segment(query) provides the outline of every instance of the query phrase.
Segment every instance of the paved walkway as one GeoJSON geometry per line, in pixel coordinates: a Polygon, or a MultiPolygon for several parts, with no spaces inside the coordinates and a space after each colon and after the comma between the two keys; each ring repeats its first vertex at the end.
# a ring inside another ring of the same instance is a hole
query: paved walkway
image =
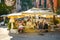
{"type": "Polygon", "coordinates": [[[9,32],[6,27],[0,27],[0,40],[60,40],[60,32],[59,31],[53,32],[44,33],[44,35],[40,35],[39,33],[29,33],[17,34],[13,34],[9,33],[9,32]]]}
{"type": "Polygon", "coordinates": [[[9,34],[9,30],[8,32],[7,28],[0,28],[0,40],[10,40],[10,38],[13,38],[7,34],[9,34]]]}
{"type": "Polygon", "coordinates": [[[13,40],[60,40],[60,32],[50,32],[48,33],[44,33],[44,35],[40,35],[39,33],[29,33],[17,34],[12,34],[10,35],[14,37],[10,39],[13,40]]]}

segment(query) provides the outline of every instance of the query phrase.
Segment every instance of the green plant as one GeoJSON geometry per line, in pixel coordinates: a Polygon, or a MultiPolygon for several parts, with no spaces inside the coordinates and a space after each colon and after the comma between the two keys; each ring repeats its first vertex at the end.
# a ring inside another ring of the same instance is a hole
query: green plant
{"type": "Polygon", "coordinates": [[[56,12],[56,14],[60,14],[60,7],[56,12]]]}
{"type": "Polygon", "coordinates": [[[13,23],[13,29],[17,29],[17,25],[16,27],[15,23],[13,23]]]}
{"type": "Polygon", "coordinates": [[[60,18],[56,19],[59,21],[60,24],[60,18]]]}
{"type": "Polygon", "coordinates": [[[53,21],[54,25],[58,24],[59,22],[56,17],[57,16],[53,15],[53,21]]]}
{"type": "Polygon", "coordinates": [[[55,22],[55,24],[58,24],[59,22],[60,21],[56,19],[55,22]]]}
{"type": "Polygon", "coordinates": [[[32,8],[32,0],[19,0],[21,1],[22,11],[24,11],[28,9],[32,8]]]}
{"type": "Polygon", "coordinates": [[[12,29],[11,28],[11,23],[8,23],[8,30],[12,29]]]}
{"type": "Polygon", "coordinates": [[[50,22],[51,26],[53,23],[54,25],[59,24],[59,22],[60,20],[56,19],[55,20],[51,20],[50,22]]]}
{"type": "Polygon", "coordinates": [[[11,13],[12,9],[14,9],[14,7],[12,6],[7,6],[3,3],[1,3],[0,6],[0,15],[2,15],[6,14],[11,13]]]}

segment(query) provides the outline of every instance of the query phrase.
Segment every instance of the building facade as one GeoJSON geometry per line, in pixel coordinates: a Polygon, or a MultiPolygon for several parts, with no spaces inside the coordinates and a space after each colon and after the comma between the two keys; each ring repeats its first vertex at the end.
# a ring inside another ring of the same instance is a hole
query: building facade
{"type": "MultiPolygon", "coordinates": [[[[41,7],[44,8],[51,8],[50,0],[36,0],[36,2],[37,6],[36,4],[37,8],[41,7]]],[[[52,0],[53,4],[54,11],[56,11],[59,6],[60,8],[60,0],[52,0]]]]}
{"type": "Polygon", "coordinates": [[[49,5],[49,0],[36,0],[36,5],[38,9],[38,7],[47,8],[49,5]],[[48,2],[47,3],[47,1],[48,1],[48,2]],[[47,5],[48,5],[48,6],[47,7],[47,5]]]}
{"type": "MultiPolygon", "coordinates": [[[[33,4],[34,7],[41,8],[51,8],[50,0],[33,0],[32,4],[33,4]]],[[[16,0],[16,10],[18,11],[22,9],[22,7],[25,8],[22,6],[25,6],[20,4],[23,4],[21,0],[16,0]]],[[[58,4],[60,4],[59,0],[52,0],[53,2],[53,7],[55,12],[60,5],[58,4]]],[[[25,2],[23,2],[26,4],[29,4],[25,2]]],[[[29,8],[25,5],[27,8],[27,9],[29,8]]]]}
{"type": "MultiPolygon", "coordinates": [[[[51,8],[50,0],[33,0],[32,4],[34,7],[41,8],[51,8]]],[[[26,1],[26,0],[25,1],[23,0],[24,1],[24,2],[22,2],[22,0],[17,0],[16,1],[15,5],[16,4],[15,8],[16,6],[16,11],[20,11],[22,9],[29,9],[29,5],[31,4],[25,2],[26,1]],[[25,5],[22,5],[23,4],[25,5]]],[[[54,10],[56,11],[58,7],[59,9],[60,6],[60,0],[52,0],[53,2],[54,10]]],[[[14,1],[13,0],[0,0],[0,3],[3,3],[3,1],[6,1],[4,2],[7,6],[11,6],[14,5],[14,1]]]]}

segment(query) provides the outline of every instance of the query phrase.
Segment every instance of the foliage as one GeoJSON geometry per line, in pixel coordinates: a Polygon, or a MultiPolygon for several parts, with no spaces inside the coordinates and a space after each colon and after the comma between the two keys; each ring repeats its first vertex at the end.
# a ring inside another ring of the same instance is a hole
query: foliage
{"type": "Polygon", "coordinates": [[[10,19],[6,17],[5,19],[5,23],[8,24],[9,20],[10,19]]]}
{"type": "Polygon", "coordinates": [[[55,25],[60,23],[59,20],[60,22],[60,20],[56,19],[56,20],[53,21],[52,19],[50,22],[50,24],[54,24],[55,25]]]}
{"type": "Polygon", "coordinates": [[[21,2],[21,6],[23,11],[24,11],[28,9],[32,8],[32,0],[20,0],[21,2]]]}
{"type": "Polygon", "coordinates": [[[54,23],[55,23],[55,25],[59,23],[59,20],[56,19],[54,23]]]}
{"type": "Polygon", "coordinates": [[[54,26],[55,25],[59,23],[59,21],[55,16],[54,14],[53,19],[54,26]]]}
{"type": "MultiPolygon", "coordinates": [[[[11,27],[11,23],[8,22],[8,28],[10,31],[11,27]]],[[[15,21],[13,24],[13,29],[17,29],[17,26],[15,25],[15,21]]]]}
{"type": "Polygon", "coordinates": [[[8,23],[8,30],[12,29],[11,28],[11,23],[8,23]]]}
{"type": "Polygon", "coordinates": [[[59,24],[60,22],[60,18],[58,18],[59,24]]]}
{"type": "Polygon", "coordinates": [[[1,3],[0,6],[0,15],[2,15],[10,13],[13,8],[14,7],[7,6],[3,3],[1,3]]]}
{"type": "Polygon", "coordinates": [[[17,29],[17,27],[15,23],[12,24],[14,25],[13,29],[17,29]]]}
{"type": "Polygon", "coordinates": [[[60,7],[56,12],[56,14],[60,14],[60,7]]]}

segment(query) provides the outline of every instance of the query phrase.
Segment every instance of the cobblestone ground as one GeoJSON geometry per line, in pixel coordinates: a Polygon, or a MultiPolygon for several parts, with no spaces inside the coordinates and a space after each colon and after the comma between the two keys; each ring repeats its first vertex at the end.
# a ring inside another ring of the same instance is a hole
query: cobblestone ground
{"type": "Polygon", "coordinates": [[[42,33],[45,35],[41,35],[38,33],[29,33],[17,34],[12,34],[10,35],[14,37],[9,40],[60,40],[60,32],[50,32],[48,33],[42,33]]]}
{"type": "Polygon", "coordinates": [[[45,35],[41,35],[38,33],[26,33],[14,34],[8,33],[10,32],[6,29],[8,28],[4,28],[0,27],[0,40],[60,40],[60,32],[58,31],[54,32],[42,33],[45,35]]]}

